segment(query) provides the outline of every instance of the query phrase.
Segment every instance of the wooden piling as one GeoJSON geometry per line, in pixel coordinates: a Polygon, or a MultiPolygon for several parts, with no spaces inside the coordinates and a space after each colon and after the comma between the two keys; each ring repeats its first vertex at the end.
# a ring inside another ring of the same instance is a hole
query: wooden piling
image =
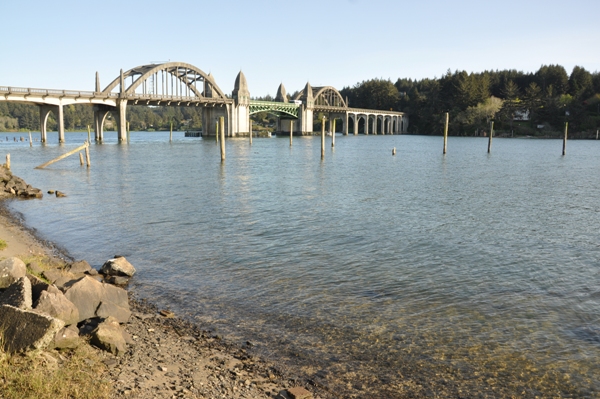
{"type": "Polygon", "coordinates": [[[596,136],[596,140],[598,140],[599,130],[600,132],[600,130],[597,129],[596,136]]]}
{"type": "Polygon", "coordinates": [[[90,159],[89,146],[89,142],[86,142],[87,145],[85,149],[86,158],[86,162],[88,169],[91,165],[90,159]]]}
{"type": "Polygon", "coordinates": [[[225,161],[225,141],[224,122],[224,118],[222,115],[220,118],[220,142],[221,162],[225,161]]]}
{"type": "Polygon", "coordinates": [[[91,142],[91,130],[90,125],[87,125],[88,135],[88,142],[91,142]]]}
{"type": "Polygon", "coordinates": [[[445,118],[446,116],[445,121],[444,135],[443,150],[443,154],[446,154],[447,152],[447,141],[448,131],[449,117],[449,113],[447,112],[446,111],[445,118]]]}
{"type": "Polygon", "coordinates": [[[219,121],[216,121],[215,135],[216,139],[216,142],[218,145],[219,141],[219,121]]]}
{"type": "Polygon", "coordinates": [[[79,154],[80,164],[82,167],[84,163],[83,159],[83,155],[80,151],[79,154]]]}
{"type": "Polygon", "coordinates": [[[7,154],[6,157],[6,167],[9,171],[11,169],[10,160],[10,154],[7,154]]]}
{"type": "Polygon", "coordinates": [[[290,147],[292,146],[293,136],[293,127],[294,121],[292,120],[290,120],[290,147]]]}
{"type": "Polygon", "coordinates": [[[253,135],[252,128],[252,121],[250,118],[249,124],[250,122],[249,131],[249,141],[251,145],[252,143],[252,133],[253,135]]]}
{"type": "Polygon", "coordinates": [[[491,121],[490,134],[489,133],[488,149],[488,153],[492,152],[491,151],[491,148],[493,136],[494,121],[491,121]]]}
{"type": "Polygon", "coordinates": [[[325,148],[324,150],[325,144],[325,118],[323,115],[322,122],[321,143],[321,159],[324,159],[325,153],[325,148]]]}
{"type": "Polygon", "coordinates": [[[395,156],[396,154],[396,148],[394,147],[392,151],[392,155],[395,156]]]}
{"type": "MultiPolygon", "coordinates": [[[[89,146],[89,144],[86,140],[85,144],[71,151],[43,164],[36,167],[34,168],[37,169],[42,169],[50,165],[51,164],[63,159],[73,154],[85,149],[89,146]]],[[[7,160],[8,162],[8,157],[7,160]]]]}
{"type": "Polygon", "coordinates": [[[130,135],[130,122],[128,121],[126,125],[126,134],[127,140],[129,143],[130,135]]]}
{"type": "Polygon", "coordinates": [[[562,154],[563,156],[566,155],[566,148],[568,132],[568,122],[565,122],[565,127],[563,141],[563,149],[562,154]]]}
{"type": "Polygon", "coordinates": [[[31,148],[32,146],[32,136],[30,130],[29,132],[29,142],[31,148]]]}
{"type": "Polygon", "coordinates": [[[171,121],[170,126],[170,140],[168,141],[172,142],[173,130],[173,124],[171,121]]]}
{"type": "Polygon", "coordinates": [[[334,118],[333,122],[332,132],[332,148],[336,147],[335,146],[335,135],[336,125],[336,121],[334,118]]]}

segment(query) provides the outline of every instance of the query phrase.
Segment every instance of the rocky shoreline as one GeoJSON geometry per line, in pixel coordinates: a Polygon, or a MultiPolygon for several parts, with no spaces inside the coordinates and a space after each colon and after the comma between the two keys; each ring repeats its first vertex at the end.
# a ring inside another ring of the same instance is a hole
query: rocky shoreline
{"type": "MultiPolygon", "coordinates": [[[[83,261],[76,262],[63,250],[36,237],[34,230],[27,229],[19,218],[6,209],[4,199],[0,199],[0,238],[9,238],[8,250],[0,251],[0,258],[4,263],[16,256],[26,259],[33,257],[46,257],[53,266],[44,270],[32,260],[27,263],[26,277],[20,276],[0,290],[0,298],[7,298],[6,291],[15,290],[16,282],[33,281],[30,291],[25,288],[23,292],[33,292],[29,303],[21,306],[35,309],[39,306],[40,295],[72,297],[73,288],[84,283],[97,288],[96,284],[111,292],[92,305],[92,313],[76,317],[72,315],[71,327],[64,327],[65,322],[61,320],[60,333],[49,342],[41,344],[34,352],[39,352],[47,361],[60,367],[66,361],[65,352],[70,350],[67,344],[61,348],[56,345],[58,336],[71,337],[79,345],[90,345],[101,361],[102,375],[113,388],[110,398],[286,398],[303,399],[340,397],[332,392],[285,372],[272,362],[267,362],[252,353],[252,343],[234,344],[211,332],[178,317],[168,310],[161,310],[145,300],[137,300],[134,292],[123,290],[115,284],[126,284],[128,279],[105,270],[103,275],[83,261]],[[101,325],[109,323],[120,327],[125,346],[118,347],[99,343],[93,334],[101,325]],[[118,290],[125,292],[126,305],[114,299],[122,296],[118,290]],[[102,299],[110,306],[101,311],[102,299]]],[[[25,353],[25,349],[14,346],[16,355],[25,353]]],[[[15,191],[0,198],[15,197],[15,191]]],[[[12,305],[0,305],[5,311],[12,305]]],[[[11,348],[6,344],[4,349],[11,353],[11,348]]],[[[0,379],[0,385],[11,383],[0,379]]]]}

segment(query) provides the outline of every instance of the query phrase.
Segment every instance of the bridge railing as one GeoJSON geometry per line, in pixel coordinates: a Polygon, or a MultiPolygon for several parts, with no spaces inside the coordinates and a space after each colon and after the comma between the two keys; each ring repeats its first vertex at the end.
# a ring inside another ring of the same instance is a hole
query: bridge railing
{"type": "Polygon", "coordinates": [[[58,90],[50,89],[28,88],[0,86],[0,93],[13,94],[35,95],[59,97],[84,97],[88,98],[99,97],[118,97],[119,93],[100,93],[89,91],[58,90]]]}

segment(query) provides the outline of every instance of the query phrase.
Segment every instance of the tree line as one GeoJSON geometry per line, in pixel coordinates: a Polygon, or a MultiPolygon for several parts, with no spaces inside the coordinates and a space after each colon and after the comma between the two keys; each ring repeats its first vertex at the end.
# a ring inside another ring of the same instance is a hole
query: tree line
{"type": "Polygon", "coordinates": [[[478,73],[468,73],[464,71],[447,72],[440,78],[416,80],[401,78],[394,83],[384,79],[372,79],[341,90],[341,94],[348,99],[349,107],[402,111],[409,115],[409,132],[416,134],[442,134],[446,111],[450,114],[449,135],[477,135],[488,130],[493,119],[495,132],[514,135],[551,136],[559,134],[563,129],[565,122],[569,122],[569,132],[578,133],[579,137],[591,137],[600,127],[600,72],[592,73],[576,65],[570,74],[561,65],[543,65],[536,73],[527,73],[515,70],[489,71],[478,73]]]}
{"type": "MultiPolygon", "coordinates": [[[[174,130],[198,129],[202,128],[202,109],[198,107],[184,107],[162,106],[153,107],[143,106],[128,106],[127,111],[127,120],[130,125],[130,130],[138,131],[155,130],[169,130],[172,122],[174,130]]],[[[0,102],[0,131],[15,131],[20,130],[39,131],[40,125],[39,107],[35,105],[13,102],[0,102]]],[[[81,131],[93,126],[93,107],[86,105],[68,105],[63,107],[65,130],[81,131]]],[[[47,123],[47,129],[57,131],[56,115],[50,113],[47,123]]],[[[116,130],[117,126],[110,112],[104,126],[105,130],[116,130]]]]}

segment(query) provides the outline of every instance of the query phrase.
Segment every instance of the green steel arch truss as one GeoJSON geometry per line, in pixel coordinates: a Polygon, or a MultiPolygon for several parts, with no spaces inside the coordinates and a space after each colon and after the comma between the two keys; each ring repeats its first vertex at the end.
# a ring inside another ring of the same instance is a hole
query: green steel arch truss
{"type": "Polygon", "coordinates": [[[255,114],[260,112],[264,112],[275,113],[282,116],[285,115],[297,119],[299,110],[299,104],[292,103],[260,101],[254,100],[249,101],[249,108],[250,110],[249,115],[255,114]]]}

